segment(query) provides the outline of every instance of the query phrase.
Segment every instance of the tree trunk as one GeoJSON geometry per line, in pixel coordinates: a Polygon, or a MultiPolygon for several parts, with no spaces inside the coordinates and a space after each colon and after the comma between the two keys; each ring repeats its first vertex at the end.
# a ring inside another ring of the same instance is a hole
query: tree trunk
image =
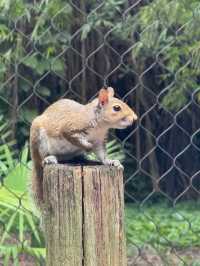
{"type": "Polygon", "coordinates": [[[45,207],[44,218],[47,253],[47,266],[127,266],[126,259],[124,227],[124,209],[123,186],[123,176],[121,171],[114,167],[96,166],[86,166],[54,165],[45,166],[44,173],[44,180],[43,184],[44,190],[45,207]]]}

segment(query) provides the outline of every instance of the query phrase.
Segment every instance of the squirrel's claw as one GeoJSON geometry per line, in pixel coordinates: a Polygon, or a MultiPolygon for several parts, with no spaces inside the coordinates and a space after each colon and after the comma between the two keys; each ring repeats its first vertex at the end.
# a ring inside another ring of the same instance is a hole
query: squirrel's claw
{"type": "Polygon", "coordinates": [[[116,160],[106,159],[104,162],[105,165],[114,166],[120,169],[124,169],[123,165],[121,164],[119,160],[116,160]]]}
{"type": "Polygon", "coordinates": [[[45,157],[42,164],[43,164],[43,166],[47,164],[57,164],[58,163],[57,159],[54,155],[50,155],[50,156],[45,157]]]}

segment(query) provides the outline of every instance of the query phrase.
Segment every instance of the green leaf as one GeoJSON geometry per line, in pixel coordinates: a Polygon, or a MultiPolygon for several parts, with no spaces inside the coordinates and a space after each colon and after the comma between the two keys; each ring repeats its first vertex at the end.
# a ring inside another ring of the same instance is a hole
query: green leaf
{"type": "Polygon", "coordinates": [[[8,165],[9,169],[13,169],[14,167],[14,160],[13,160],[11,152],[8,146],[6,145],[4,145],[4,150],[6,157],[6,162],[8,165]]]}
{"type": "Polygon", "coordinates": [[[50,62],[52,62],[51,65],[51,66],[52,71],[59,73],[63,73],[65,68],[65,64],[64,64],[63,60],[59,59],[54,60],[54,59],[50,62]]]}
{"type": "Polygon", "coordinates": [[[14,263],[14,266],[19,266],[18,250],[18,248],[17,247],[13,247],[12,250],[12,255],[14,263]]]}
{"type": "Polygon", "coordinates": [[[20,192],[23,195],[27,190],[27,181],[31,171],[30,166],[29,164],[28,166],[28,147],[26,143],[22,151],[22,153],[19,159],[19,161],[17,164],[15,161],[12,157],[11,155],[5,160],[9,162],[9,171],[4,179],[4,183],[9,189],[20,192]]]}
{"type": "Polygon", "coordinates": [[[13,225],[14,225],[14,221],[17,215],[17,209],[11,216],[8,223],[5,228],[5,230],[1,238],[0,237],[1,241],[0,239],[0,244],[4,244],[3,243],[6,239],[7,238],[9,237],[9,233],[8,233],[13,225]]]}
{"type": "Polygon", "coordinates": [[[38,93],[43,96],[47,97],[51,95],[51,92],[49,88],[42,86],[40,86],[38,90],[38,93]]]}
{"type": "Polygon", "coordinates": [[[91,30],[91,25],[89,24],[84,24],[82,27],[81,40],[84,40],[87,36],[91,30]]]}
{"type": "Polygon", "coordinates": [[[12,248],[8,247],[7,246],[6,254],[4,256],[4,266],[9,266],[10,265],[10,261],[12,253],[12,248]]]}
{"type": "Polygon", "coordinates": [[[20,212],[19,215],[19,238],[20,242],[23,242],[24,238],[24,214],[20,212]]]}
{"type": "Polygon", "coordinates": [[[31,55],[26,57],[23,61],[22,60],[23,64],[34,69],[38,69],[37,68],[39,64],[37,57],[37,53],[35,53],[31,55]]]}
{"type": "Polygon", "coordinates": [[[26,215],[26,219],[27,219],[30,226],[34,235],[38,242],[39,243],[41,243],[41,240],[37,229],[33,220],[33,219],[31,215],[27,213],[26,215]]]}

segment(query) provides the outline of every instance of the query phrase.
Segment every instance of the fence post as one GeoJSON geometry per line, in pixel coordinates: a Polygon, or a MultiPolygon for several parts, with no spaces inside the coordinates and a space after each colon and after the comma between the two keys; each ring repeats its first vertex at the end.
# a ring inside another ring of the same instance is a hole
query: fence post
{"type": "Polygon", "coordinates": [[[47,266],[127,266],[124,227],[124,209],[123,186],[123,172],[114,167],[96,166],[81,166],[63,165],[59,164],[57,165],[47,165],[44,169],[44,180],[43,184],[45,204],[45,213],[43,218],[45,226],[45,231],[47,254],[47,266]]]}

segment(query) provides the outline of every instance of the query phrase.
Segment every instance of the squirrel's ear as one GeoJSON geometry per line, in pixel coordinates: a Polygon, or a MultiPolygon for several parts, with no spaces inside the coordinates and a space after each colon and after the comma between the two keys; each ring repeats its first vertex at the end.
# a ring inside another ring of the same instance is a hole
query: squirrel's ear
{"type": "Polygon", "coordinates": [[[109,97],[113,97],[114,95],[114,89],[111,87],[109,87],[107,88],[109,97]]]}
{"type": "Polygon", "coordinates": [[[98,101],[99,99],[99,105],[102,106],[103,106],[108,103],[109,97],[109,91],[107,89],[103,88],[99,91],[98,101]]]}

